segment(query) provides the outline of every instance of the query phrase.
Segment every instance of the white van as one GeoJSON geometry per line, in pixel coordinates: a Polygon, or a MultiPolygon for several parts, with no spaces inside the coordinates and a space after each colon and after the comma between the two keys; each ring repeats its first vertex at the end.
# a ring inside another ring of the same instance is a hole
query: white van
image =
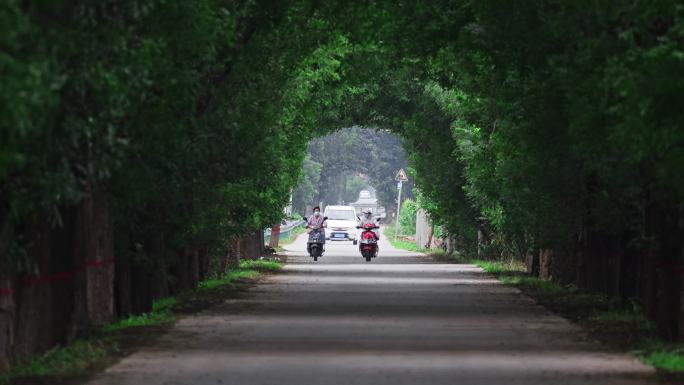
{"type": "Polygon", "coordinates": [[[324,216],[327,217],[327,226],[326,239],[333,240],[351,240],[355,246],[357,243],[357,231],[356,227],[359,219],[356,214],[354,207],[350,206],[326,206],[324,212],[324,216]]]}

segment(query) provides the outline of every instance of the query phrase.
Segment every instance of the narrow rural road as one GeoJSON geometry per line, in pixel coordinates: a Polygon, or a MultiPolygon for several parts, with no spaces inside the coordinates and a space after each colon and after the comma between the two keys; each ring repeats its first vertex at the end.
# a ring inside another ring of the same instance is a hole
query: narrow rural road
{"type": "Polygon", "coordinates": [[[630,356],[605,352],[567,321],[548,312],[514,289],[503,286],[471,265],[432,264],[425,256],[394,249],[385,241],[381,242],[380,256],[370,264],[363,261],[349,242],[328,244],[326,254],[317,264],[304,255],[304,239],[300,237],[290,248],[288,262],[282,274],[271,276],[249,291],[243,299],[230,300],[208,311],[183,319],[154,345],[131,355],[92,380],[91,384],[105,385],[250,384],[297,385],[380,384],[396,385],[411,384],[585,384],[656,384],[653,371],[630,356]]]}

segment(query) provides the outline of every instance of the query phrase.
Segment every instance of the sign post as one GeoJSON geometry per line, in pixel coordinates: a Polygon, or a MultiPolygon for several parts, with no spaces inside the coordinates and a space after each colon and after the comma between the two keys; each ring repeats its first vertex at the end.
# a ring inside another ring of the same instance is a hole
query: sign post
{"type": "Polygon", "coordinates": [[[396,175],[395,179],[398,183],[397,186],[398,190],[397,209],[395,229],[395,240],[398,236],[398,233],[400,225],[400,216],[401,200],[402,186],[403,182],[408,181],[406,174],[402,168],[396,175]]]}

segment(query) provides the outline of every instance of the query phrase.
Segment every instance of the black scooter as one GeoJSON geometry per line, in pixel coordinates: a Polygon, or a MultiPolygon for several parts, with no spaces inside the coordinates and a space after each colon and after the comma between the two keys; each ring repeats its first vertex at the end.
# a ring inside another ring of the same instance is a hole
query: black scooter
{"type": "MultiPolygon", "coordinates": [[[[316,225],[311,227],[311,232],[309,232],[309,238],[307,244],[307,250],[310,256],[316,261],[323,255],[324,247],[323,249],[325,238],[323,232],[320,230],[324,227],[316,225]]],[[[308,222],[308,218],[304,217],[302,219],[306,222],[308,222]]],[[[324,223],[328,218],[324,216],[323,221],[324,223]]]]}

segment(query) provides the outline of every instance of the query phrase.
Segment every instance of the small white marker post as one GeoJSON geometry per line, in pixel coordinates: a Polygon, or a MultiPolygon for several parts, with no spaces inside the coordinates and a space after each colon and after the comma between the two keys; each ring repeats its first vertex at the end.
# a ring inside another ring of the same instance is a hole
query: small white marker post
{"type": "Polygon", "coordinates": [[[400,169],[395,178],[398,183],[397,186],[398,190],[397,209],[395,228],[395,241],[398,237],[398,234],[400,223],[399,224],[400,216],[401,198],[402,186],[403,182],[408,180],[407,176],[403,169],[400,169]]]}

